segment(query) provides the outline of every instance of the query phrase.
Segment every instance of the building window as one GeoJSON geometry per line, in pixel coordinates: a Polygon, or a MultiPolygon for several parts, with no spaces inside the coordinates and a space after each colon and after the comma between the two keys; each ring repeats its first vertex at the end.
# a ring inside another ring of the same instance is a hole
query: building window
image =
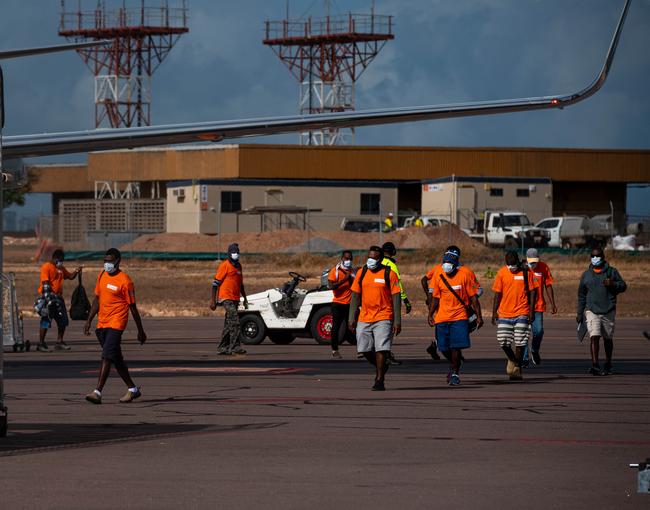
{"type": "Polygon", "coordinates": [[[360,193],[360,215],[380,215],[380,194],[376,193],[360,193]]]}
{"type": "Polygon", "coordinates": [[[503,188],[491,188],[490,191],[490,196],[495,197],[503,197],[503,188]]]}
{"type": "Polygon", "coordinates": [[[228,213],[237,212],[241,210],[241,191],[221,191],[221,212],[228,213]]]}
{"type": "Polygon", "coordinates": [[[530,193],[529,189],[527,188],[518,188],[516,191],[516,196],[519,197],[529,197],[530,193]]]}

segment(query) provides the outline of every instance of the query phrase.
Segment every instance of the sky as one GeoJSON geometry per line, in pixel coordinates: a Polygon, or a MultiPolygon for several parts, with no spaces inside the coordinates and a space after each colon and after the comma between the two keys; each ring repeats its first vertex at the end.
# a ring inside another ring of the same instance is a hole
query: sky
{"type": "MultiPolygon", "coordinates": [[[[389,42],[356,83],[356,109],[460,102],[560,94],[576,91],[589,84],[599,71],[624,1],[613,0],[376,0],[376,12],[394,15],[396,40],[389,42]]],[[[293,114],[298,112],[298,83],[269,48],[262,44],[264,19],[283,19],[287,0],[188,0],[190,32],[183,36],[153,76],[152,124],[163,124],[293,114]]],[[[355,142],[362,145],[581,147],[590,148],[650,149],[650,51],[650,0],[633,0],[612,70],[604,87],[594,96],[567,109],[391,125],[358,129],[355,142]]],[[[3,61],[7,110],[6,135],[88,129],[94,127],[93,77],[77,54],[71,53],[3,61]]],[[[57,34],[60,0],[2,0],[0,7],[0,49],[63,43],[57,34]]],[[[320,16],[324,13],[324,0],[289,0],[290,17],[320,16]]],[[[630,213],[650,216],[650,187],[630,189],[630,213]]],[[[369,12],[371,0],[331,0],[331,13],[369,12]]],[[[267,143],[297,143],[298,135],[286,135],[249,140],[267,143]]],[[[79,161],[84,156],[65,156],[34,161],[79,161]]],[[[81,0],[83,8],[93,10],[96,0],[81,0]]],[[[122,0],[106,0],[107,5],[120,5],[122,0]]],[[[163,0],[147,0],[147,5],[160,5],[163,0]]],[[[180,4],[180,0],[168,0],[171,7],[180,4]]],[[[127,5],[139,5],[139,1],[127,0],[127,5]]],[[[67,1],[74,8],[78,0],[67,1]]]]}

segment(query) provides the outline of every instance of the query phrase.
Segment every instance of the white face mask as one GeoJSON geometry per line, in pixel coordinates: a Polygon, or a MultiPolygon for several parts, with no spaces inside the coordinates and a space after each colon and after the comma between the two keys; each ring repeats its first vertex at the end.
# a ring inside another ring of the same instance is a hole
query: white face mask
{"type": "Polygon", "coordinates": [[[344,260],[342,263],[343,267],[347,269],[351,267],[352,265],[352,261],[350,260],[344,260]]]}
{"type": "Polygon", "coordinates": [[[62,265],[63,264],[62,261],[58,260],[55,262],[55,266],[58,268],[60,268],[62,265]]]}
{"type": "Polygon", "coordinates": [[[591,264],[596,267],[600,266],[602,263],[603,262],[602,257],[593,256],[592,258],[591,256],[591,264]]]}
{"type": "Polygon", "coordinates": [[[237,261],[239,258],[239,253],[234,253],[230,254],[231,259],[237,261]]]}
{"type": "Polygon", "coordinates": [[[378,262],[377,260],[372,258],[368,258],[366,266],[371,270],[376,268],[378,264],[378,262]]]}
{"type": "Polygon", "coordinates": [[[510,271],[514,273],[515,272],[519,269],[519,266],[517,265],[509,265],[507,266],[510,271]]]}
{"type": "Polygon", "coordinates": [[[531,269],[535,269],[538,263],[537,262],[533,262],[528,264],[531,269]]]}
{"type": "Polygon", "coordinates": [[[110,262],[105,262],[104,265],[104,271],[110,274],[116,271],[116,266],[114,263],[110,262]]]}
{"type": "Polygon", "coordinates": [[[446,262],[448,263],[442,263],[442,268],[445,273],[448,274],[454,271],[455,267],[454,264],[446,262]]]}

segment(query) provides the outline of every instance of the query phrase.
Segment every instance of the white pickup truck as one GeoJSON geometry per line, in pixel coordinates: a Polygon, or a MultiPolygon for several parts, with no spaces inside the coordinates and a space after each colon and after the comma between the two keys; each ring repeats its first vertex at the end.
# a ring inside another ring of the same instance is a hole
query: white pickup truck
{"type": "Polygon", "coordinates": [[[482,232],[473,235],[473,237],[480,237],[484,244],[491,246],[501,246],[509,250],[516,250],[522,247],[526,248],[531,247],[544,247],[548,246],[550,234],[547,230],[534,226],[526,214],[518,211],[485,211],[482,232]]]}
{"type": "Polygon", "coordinates": [[[560,247],[565,249],[578,248],[599,244],[606,244],[611,234],[611,218],[606,215],[602,215],[591,218],[584,216],[559,216],[546,218],[537,223],[536,227],[548,231],[550,235],[548,246],[553,247],[560,247]]]}

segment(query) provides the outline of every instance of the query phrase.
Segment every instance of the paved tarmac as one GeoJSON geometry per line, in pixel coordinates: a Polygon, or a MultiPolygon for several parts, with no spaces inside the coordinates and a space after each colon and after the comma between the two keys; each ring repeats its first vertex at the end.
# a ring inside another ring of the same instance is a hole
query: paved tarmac
{"type": "MultiPolygon", "coordinates": [[[[17,508],[217,508],[373,508],[571,509],[650,508],[650,495],[637,495],[636,472],[627,465],[650,458],[650,343],[640,332],[650,329],[650,320],[622,319],[617,324],[614,376],[590,377],[587,345],[577,345],[572,320],[547,318],[542,366],[526,371],[524,383],[506,381],[504,358],[496,343],[496,329],[489,325],[473,338],[459,388],[446,386],[446,363],[429,360],[424,352],[432,331],[420,320],[408,320],[394,350],[404,363],[389,370],[386,393],[370,392],[373,376],[370,366],[356,358],[352,346],[343,347],[344,361],[330,360],[328,349],[305,338],[285,347],[267,343],[249,348],[248,356],[224,359],[215,355],[215,336],[220,335],[222,318],[145,319],[150,341],[144,346],[137,345],[133,328],[126,333],[125,354],[144,398],[129,405],[116,403],[126,389],[115,373],[109,380],[101,407],[85,403],[83,395],[94,388],[100,350],[94,341],[80,335],[81,323],[73,323],[69,336],[72,352],[6,354],[6,365],[10,434],[0,441],[0,509],[17,508]]],[[[27,322],[27,337],[35,338],[36,322],[27,322]]]]}

